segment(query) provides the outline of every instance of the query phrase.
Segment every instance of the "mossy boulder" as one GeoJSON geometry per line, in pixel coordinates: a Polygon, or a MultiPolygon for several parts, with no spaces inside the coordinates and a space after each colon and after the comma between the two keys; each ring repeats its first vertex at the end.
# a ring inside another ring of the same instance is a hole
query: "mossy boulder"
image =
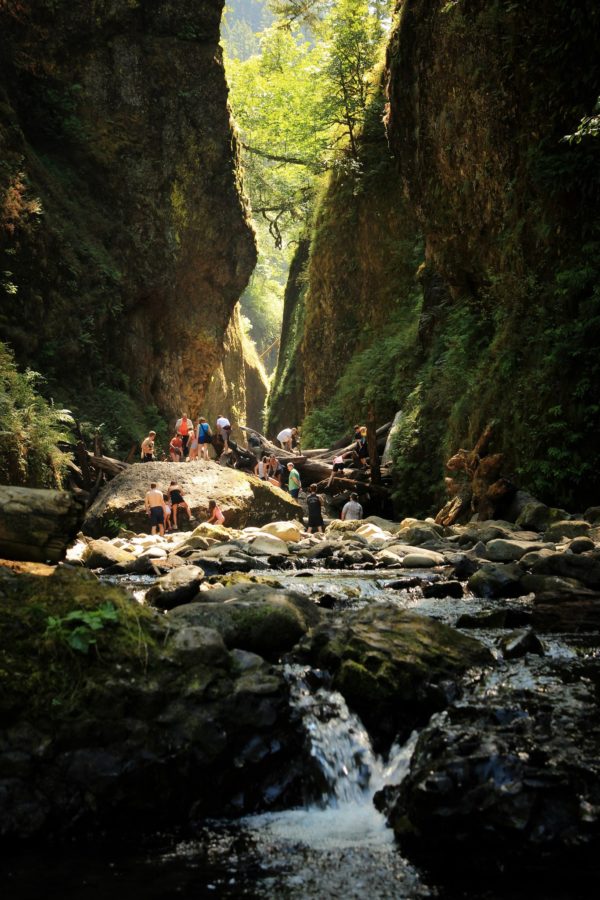
{"type": "Polygon", "coordinates": [[[414,727],[425,722],[433,712],[446,706],[450,682],[471,666],[493,664],[493,659],[489,651],[480,643],[441,623],[385,604],[379,604],[345,615],[341,621],[324,623],[313,630],[302,643],[297,656],[315,666],[332,672],[334,686],[343,694],[350,707],[356,711],[379,743],[388,744],[399,734],[405,738],[414,727]]]}

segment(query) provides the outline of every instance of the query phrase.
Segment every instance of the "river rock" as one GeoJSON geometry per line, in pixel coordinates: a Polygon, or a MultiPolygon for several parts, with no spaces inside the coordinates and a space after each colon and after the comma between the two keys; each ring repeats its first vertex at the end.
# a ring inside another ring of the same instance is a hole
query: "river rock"
{"type": "Polygon", "coordinates": [[[566,552],[558,552],[537,561],[532,567],[532,573],[538,575],[557,575],[575,579],[592,589],[600,589],[600,550],[587,553],[577,554],[566,552]]]}
{"type": "Polygon", "coordinates": [[[387,568],[394,568],[401,567],[403,563],[403,557],[398,554],[386,549],[376,552],[375,557],[376,561],[387,568]]]}
{"type": "Polygon", "coordinates": [[[200,583],[204,580],[205,574],[200,567],[192,565],[185,565],[177,568],[168,574],[160,578],[146,593],[146,602],[158,608],[167,610],[191,600],[197,594],[200,583]]]}
{"type": "Polygon", "coordinates": [[[358,713],[369,730],[381,744],[391,743],[399,731],[405,738],[415,726],[425,722],[434,710],[443,708],[452,689],[449,684],[459,673],[472,666],[493,664],[493,659],[489,651],[478,642],[439,622],[384,604],[377,604],[357,611],[343,613],[338,621],[326,622],[313,629],[294,654],[301,660],[333,673],[333,686],[343,694],[350,707],[358,713]]]}
{"type": "Polygon", "coordinates": [[[516,523],[520,528],[529,529],[539,533],[546,531],[551,524],[558,521],[566,519],[568,515],[565,510],[550,507],[538,501],[534,501],[526,505],[518,517],[516,523]]]}
{"type": "Polygon", "coordinates": [[[464,593],[462,584],[458,581],[442,581],[434,583],[422,585],[422,593],[425,598],[452,598],[459,599],[463,597],[464,593]]]}
{"type": "Polygon", "coordinates": [[[594,506],[589,508],[584,512],[583,518],[591,524],[596,525],[600,524],[600,506],[594,506]]]}
{"type": "Polygon", "coordinates": [[[85,566],[90,569],[104,569],[115,564],[131,562],[134,559],[133,554],[113,545],[110,541],[102,540],[93,540],[88,543],[87,550],[82,556],[85,566]]]}
{"type": "Polygon", "coordinates": [[[544,651],[542,644],[531,628],[525,628],[514,631],[501,639],[500,645],[503,655],[506,659],[514,659],[525,655],[528,653],[543,655],[544,651]]]}
{"type": "Polygon", "coordinates": [[[280,539],[281,541],[294,543],[299,542],[302,538],[303,530],[296,521],[284,522],[280,522],[274,521],[261,526],[261,531],[280,539]]]}
{"type": "Polygon", "coordinates": [[[591,527],[590,523],[582,519],[580,520],[564,520],[556,522],[548,527],[544,535],[544,541],[556,543],[565,538],[573,538],[587,535],[591,527]]]}
{"type": "Polygon", "coordinates": [[[420,548],[405,555],[402,561],[403,566],[407,568],[428,568],[445,564],[445,559],[443,555],[432,550],[420,548]]]}
{"type": "Polygon", "coordinates": [[[575,538],[568,543],[568,550],[572,553],[578,554],[587,552],[595,549],[595,542],[589,537],[585,536],[581,536],[575,538]]]}
{"type": "Polygon", "coordinates": [[[513,523],[503,521],[487,520],[483,522],[469,523],[467,526],[454,528],[454,532],[458,535],[460,545],[475,545],[480,542],[484,544],[496,539],[512,539],[517,528],[513,523]]]}
{"type": "Polygon", "coordinates": [[[518,560],[527,553],[547,549],[555,549],[554,544],[546,545],[544,543],[521,540],[507,539],[495,539],[488,542],[485,549],[485,555],[490,561],[505,562],[510,562],[518,560]]]}
{"type": "Polygon", "coordinates": [[[286,542],[280,538],[268,533],[253,538],[250,545],[250,553],[271,556],[285,556],[289,555],[290,551],[286,542]]]}
{"type": "Polygon", "coordinates": [[[156,482],[165,491],[171,480],[179,480],[194,517],[205,520],[208,516],[208,500],[216,499],[225,516],[225,523],[228,527],[241,528],[247,525],[261,525],[277,520],[295,519],[301,516],[301,507],[287,492],[240,471],[221,466],[212,461],[181,464],[161,462],[132,465],[106,485],[88,511],[83,528],[84,533],[93,536],[101,535],[106,520],[116,519],[137,532],[149,530],[148,519],[144,509],[144,498],[151,481],[156,482]]]}
{"type": "Polygon", "coordinates": [[[521,583],[523,572],[516,564],[503,564],[485,563],[479,570],[469,577],[467,584],[469,590],[477,596],[487,598],[514,597],[527,593],[521,583]]]}
{"type": "Polygon", "coordinates": [[[362,537],[370,544],[376,542],[384,542],[391,537],[391,535],[372,523],[363,523],[356,531],[357,535],[362,537]]]}
{"type": "Polygon", "coordinates": [[[402,528],[398,531],[397,536],[403,543],[413,546],[421,546],[428,542],[439,543],[440,539],[444,534],[444,528],[438,525],[424,522],[415,522],[407,527],[402,528]]]}

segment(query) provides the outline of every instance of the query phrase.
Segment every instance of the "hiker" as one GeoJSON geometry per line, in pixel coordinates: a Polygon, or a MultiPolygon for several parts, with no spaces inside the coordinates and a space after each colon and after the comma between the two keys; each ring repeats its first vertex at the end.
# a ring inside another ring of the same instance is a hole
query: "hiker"
{"type": "Polygon", "coordinates": [[[267,480],[272,484],[279,487],[283,487],[283,480],[284,470],[282,465],[280,464],[275,455],[272,455],[268,461],[267,480]]]}
{"type": "Polygon", "coordinates": [[[266,455],[259,459],[254,469],[254,474],[258,476],[263,481],[268,479],[269,459],[266,455]]]}
{"type": "Polygon", "coordinates": [[[207,524],[224,525],[224,516],[222,512],[217,504],[215,500],[209,500],[208,507],[209,517],[207,520],[207,524]]]}
{"type": "Polygon", "coordinates": [[[183,450],[183,458],[187,458],[188,454],[188,447],[190,439],[194,429],[192,420],[188,418],[186,413],[182,413],[181,417],[177,421],[175,427],[177,434],[181,437],[183,450]]]}
{"type": "Polygon", "coordinates": [[[183,496],[184,492],[178,482],[173,480],[170,484],[168,491],[169,500],[172,506],[172,516],[174,529],[177,529],[177,514],[180,507],[184,509],[188,517],[188,522],[191,522],[192,518],[191,512],[189,507],[183,496]]]}
{"type": "Polygon", "coordinates": [[[171,517],[172,509],[171,505],[169,502],[169,494],[163,494],[163,498],[165,502],[165,521],[164,523],[165,533],[172,531],[172,521],[171,517]]]}
{"type": "Polygon", "coordinates": [[[335,476],[337,472],[343,472],[345,468],[345,459],[347,454],[338,454],[333,460],[332,472],[326,487],[329,487],[335,476]]]}
{"type": "Polygon", "coordinates": [[[258,435],[254,432],[249,432],[247,440],[247,445],[250,452],[254,454],[258,461],[261,461],[262,447],[261,441],[258,435]]]}
{"type": "Polygon", "coordinates": [[[322,533],[324,529],[324,523],[322,515],[322,508],[321,501],[317,493],[317,485],[313,483],[309,488],[309,493],[307,498],[308,520],[307,532],[311,533],[315,533],[315,529],[322,533]]]}
{"type": "Polygon", "coordinates": [[[190,437],[189,450],[189,454],[187,458],[188,462],[198,460],[198,432],[197,432],[199,421],[194,424],[190,437]]]}
{"type": "Polygon", "coordinates": [[[171,440],[169,446],[169,453],[172,462],[181,462],[183,458],[183,443],[182,438],[177,432],[171,440]]]}
{"type": "Polygon", "coordinates": [[[198,421],[197,435],[198,439],[199,458],[202,459],[209,460],[208,447],[212,442],[212,432],[209,424],[205,418],[201,416],[198,421]]]}
{"type": "Polygon", "coordinates": [[[150,518],[151,530],[151,534],[155,534],[164,535],[165,508],[165,504],[162,491],[158,490],[156,482],[152,482],[148,491],[145,496],[145,509],[150,518]]]}
{"type": "Polygon", "coordinates": [[[288,490],[291,496],[295,499],[297,499],[300,492],[301,482],[299,473],[292,462],[287,463],[288,474],[288,490]]]}
{"type": "Polygon", "coordinates": [[[350,494],[350,499],[344,506],[341,513],[341,518],[343,521],[356,520],[361,520],[363,517],[363,509],[361,505],[358,501],[358,495],[354,492],[350,494]]]}
{"type": "Polygon", "coordinates": [[[216,421],[217,434],[221,436],[224,444],[224,450],[226,451],[230,448],[228,443],[231,430],[231,426],[230,422],[226,417],[219,415],[216,421]]]}
{"type": "Polygon", "coordinates": [[[141,462],[151,462],[155,460],[154,451],[156,432],[151,430],[141,444],[141,462]]]}
{"type": "Polygon", "coordinates": [[[277,435],[277,439],[284,450],[291,452],[294,438],[297,437],[298,433],[297,428],[285,428],[277,435]]]}

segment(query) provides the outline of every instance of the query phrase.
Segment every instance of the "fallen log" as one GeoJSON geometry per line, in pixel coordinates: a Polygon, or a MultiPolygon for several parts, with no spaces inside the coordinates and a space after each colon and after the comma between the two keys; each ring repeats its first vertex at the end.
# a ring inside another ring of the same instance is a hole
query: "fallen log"
{"type": "Polygon", "coordinates": [[[5,486],[0,486],[0,556],[10,560],[56,563],[63,559],[68,545],[80,529],[84,516],[84,505],[69,492],[5,486]]]}
{"type": "Polygon", "coordinates": [[[317,484],[317,491],[325,493],[336,493],[340,491],[347,490],[353,491],[359,494],[369,494],[380,497],[390,497],[390,490],[384,486],[337,476],[330,481],[323,481],[317,484]]]}
{"type": "Polygon", "coordinates": [[[87,451],[88,455],[88,461],[91,466],[97,470],[114,477],[126,469],[127,469],[129,464],[115,459],[104,456],[97,456],[87,451]]]}

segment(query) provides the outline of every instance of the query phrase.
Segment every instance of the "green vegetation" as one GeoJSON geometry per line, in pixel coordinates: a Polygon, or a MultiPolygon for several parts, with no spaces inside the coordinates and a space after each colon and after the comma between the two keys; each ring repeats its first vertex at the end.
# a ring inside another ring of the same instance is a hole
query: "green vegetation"
{"type": "Polygon", "coordinates": [[[116,608],[111,602],[107,601],[94,610],[73,610],[63,616],[49,616],[44,636],[48,641],[60,646],[64,645],[80,653],[87,654],[92,646],[97,647],[98,639],[97,632],[103,629],[108,625],[113,625],[120,620],[116,608]]]}
{"type": "Polygon", "coordinates": [[[41,396],[37,389],[42,381],[41,375],[30,370],[19,372],[10,349],[0,342],[0,483],[27,486],[59,487],[67,458],[57,447],[58,441],[66,439],[71,417],[67,411],[56,409],[41,396]]]}

